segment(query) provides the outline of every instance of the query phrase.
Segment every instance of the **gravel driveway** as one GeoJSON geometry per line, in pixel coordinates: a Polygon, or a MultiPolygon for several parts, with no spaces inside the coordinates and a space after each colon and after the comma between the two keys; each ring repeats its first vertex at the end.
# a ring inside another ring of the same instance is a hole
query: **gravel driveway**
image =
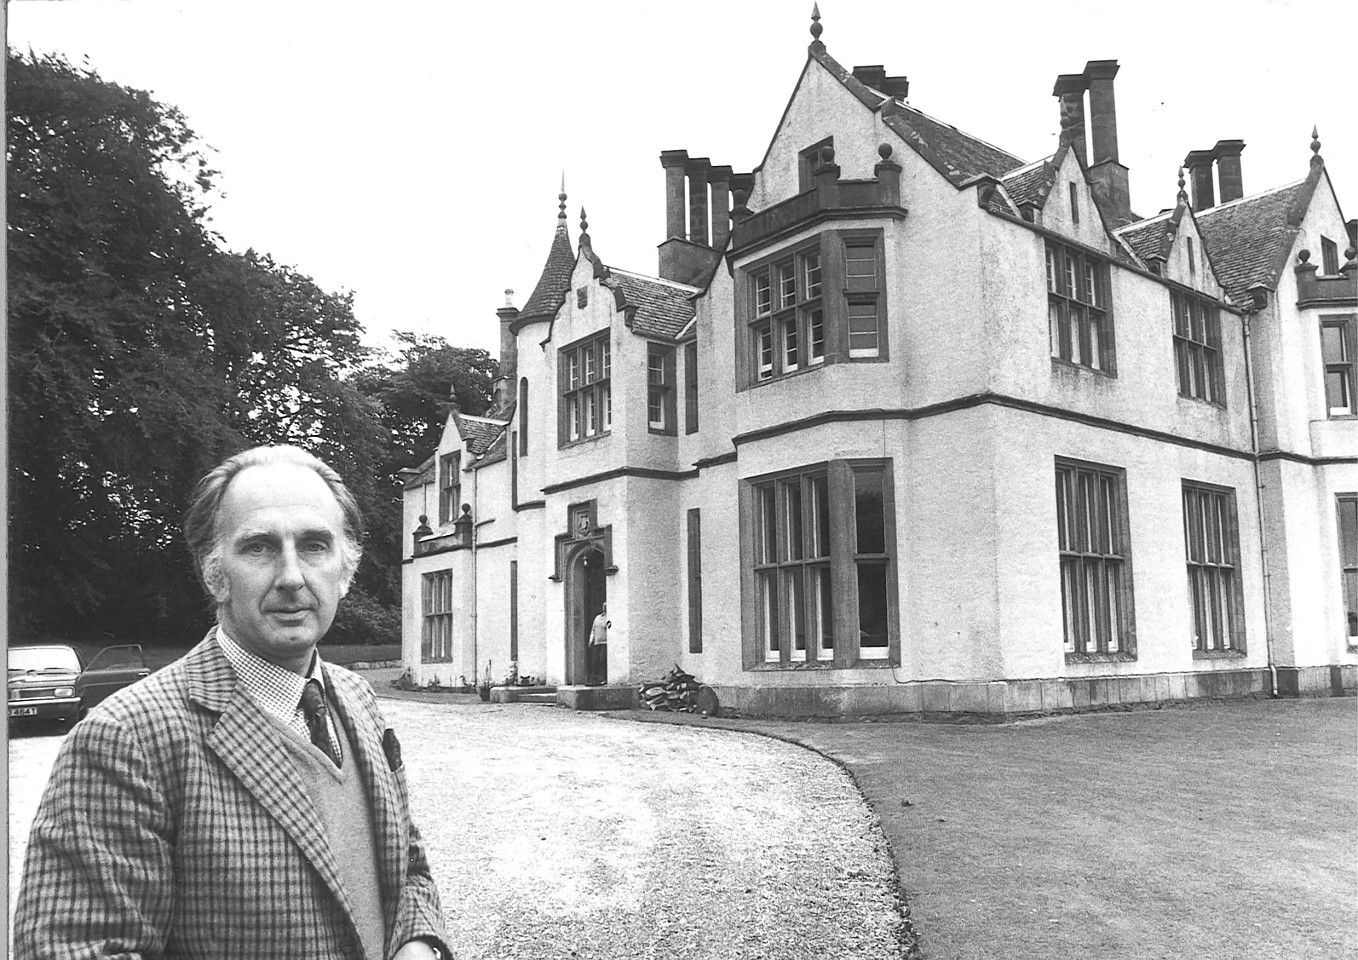
{"type": "MultiPolygon", "coordinates": [[[[622,958],[881,960],[898,956],[902,924],[884,833],[845,773],[838,766],[804,749],[750,734],[611,720],[550,707],[515,704],[464,707],[384,700],[383,709],[400,736],[409,772],[414,816],[424,833],[450,925],[451,945],[461,958],[622,958]]],[[[28,828],[58,737],[11,740],[11,884],[16,884],[28,828]]]]}

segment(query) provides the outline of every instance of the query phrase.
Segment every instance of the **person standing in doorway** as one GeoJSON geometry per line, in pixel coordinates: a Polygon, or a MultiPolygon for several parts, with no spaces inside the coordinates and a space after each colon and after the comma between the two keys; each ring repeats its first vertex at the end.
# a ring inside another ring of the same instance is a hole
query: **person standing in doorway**
{"type": "Polygon", "coordinates": [[[607,681],[607,632],[612,623],[607,618],[607,607],[606,602],[594,620],[590,632],[588,666],[589,684],[594,685],[604,685],[607,681]]]}

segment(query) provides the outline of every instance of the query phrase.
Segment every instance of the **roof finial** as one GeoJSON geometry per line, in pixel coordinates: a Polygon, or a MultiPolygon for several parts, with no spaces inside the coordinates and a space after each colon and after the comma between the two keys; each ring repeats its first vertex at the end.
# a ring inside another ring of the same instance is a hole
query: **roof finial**
{"type": "Polygon", "coordinates": [[[810,30],[814,42],[819,42],[824,27],[819,23],[820,19],[820,14],[818,8],[818,3],[813,2],[813,8],[811,16],[812,22],[810,30]]]}
{"type": "Polygon", "coordinates": [[[559,210],[558,219],[564,227],[567,218],[566,209],[566,205],[567,195],[565,191],[564,176],[564,168],[562,172],[560,193],[558,197],[559,201],[559,210]]]}
{"type": "Polygon", "coordinates": [[[588,225],[586,212],[583,206],[581,208],[581,233],[584,234],[588,232],[588,225]]]}
{"type": "Polygon", "coordinates": [[[1178,170],[1178,179],[1177,184],[1178,186],[1177,199],[1182,200],[1187,200],[1187,194],[1185,189],[1186,183],[1185,178],[1184,169],[1181,165],[1178,170]]]}
{"type": "Polygon", "coordinates": [[[1318,137],[1318,127],[1313,125],[1312,140],[1310,147],[1313,153],[1311,160],[1312,165],[1323,164],[1323,160],[1320,156],[1321,143],[1318,137]]]}

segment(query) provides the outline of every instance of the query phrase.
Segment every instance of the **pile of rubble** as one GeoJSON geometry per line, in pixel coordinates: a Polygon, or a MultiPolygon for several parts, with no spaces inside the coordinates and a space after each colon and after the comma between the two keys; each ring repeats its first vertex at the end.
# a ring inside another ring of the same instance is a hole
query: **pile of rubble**
{"type": "Polygon", "coordinates": [[[643,682],[638,689],[642,705],[652,710],[676,712],[701,712],[705,715],[710,712],[715,712],[715,696],[710,689],[701,685],[695,677],[677,666],[660,681],[643,682]]]}

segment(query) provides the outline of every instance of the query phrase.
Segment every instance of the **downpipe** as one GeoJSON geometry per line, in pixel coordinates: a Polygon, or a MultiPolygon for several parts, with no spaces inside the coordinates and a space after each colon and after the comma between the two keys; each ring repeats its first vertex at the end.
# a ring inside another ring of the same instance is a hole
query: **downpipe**
{"type": "Polygon", "coordinates": [[[1241,315],[1250,426],[1251,451],[1255,485],[1257,525],[1259,532],[1259,548],[1264,587],[1263,595],[1267,664],[1270,676],[1270,697],[1278,698],[1278,675],[1274,650],[1273,621],[1271,609],[1271,584],[1263,506],[1264,486],[1260,467],[1258,431],[1258,419],[1253,370],[1252,354],[1251,313],[1244,311],[1241,315]]]}

